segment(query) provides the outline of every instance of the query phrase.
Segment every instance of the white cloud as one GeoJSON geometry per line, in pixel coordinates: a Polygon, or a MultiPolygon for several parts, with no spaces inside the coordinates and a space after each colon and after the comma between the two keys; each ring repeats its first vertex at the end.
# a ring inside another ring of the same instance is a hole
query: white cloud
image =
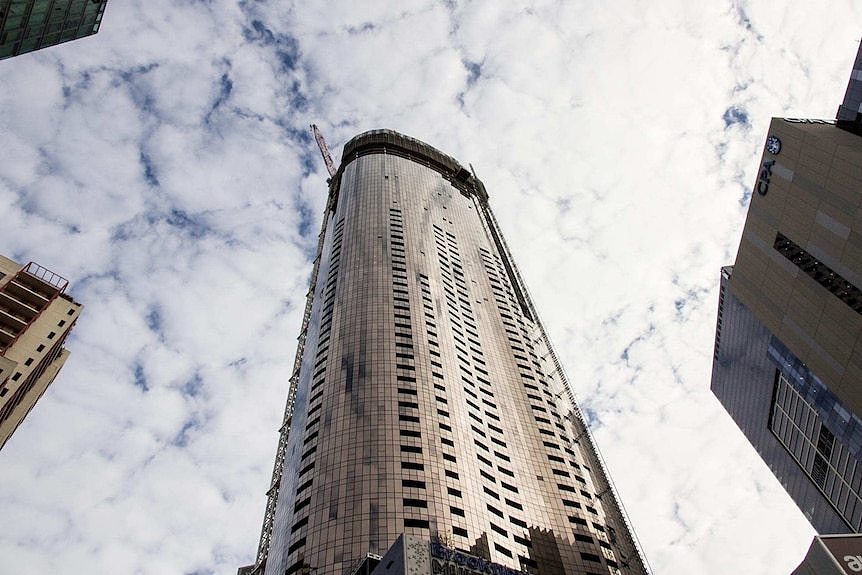
{"type": "Polygon", "coordinates": [[[732,262],[765,129],[772,115],[831,117],[841,99],[856,48],[861,9],[850,2],[777,6],[774,2],[540,3],[514,8],[502,2],[402,3],[113,1],[97,36],[3,62],[0,123],[6,156],[0,167],[0,252],[37,261],[72,279],[71,293],[87,307],[68,345],[73,354],[57,381],[0,455],[0,572],[67,573],[232,572],[253,559],[325,192],[324,170],[305,128],[312,121],[321,124],[337,158],[342,144],[361,130],[387,126],[427,141],[476,168],[579,396],[601,423],[596,435],[656,573],[788,573],[803,555],[813,531],[708,391],[719,267],[732,262]],[[730,108],[739,122],[725,129],[724,116],[730,108]]]}

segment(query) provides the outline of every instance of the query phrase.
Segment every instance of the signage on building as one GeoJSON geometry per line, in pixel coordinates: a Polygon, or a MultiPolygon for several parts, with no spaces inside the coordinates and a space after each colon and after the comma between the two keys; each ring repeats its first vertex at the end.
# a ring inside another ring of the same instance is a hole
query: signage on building
{"type": "Polygon", "coordinates": [[[448,548],[436,542],[431,542],[430,546],[431,556],[431,575],[526,575],[522,571],[494,563],[480,557],[475,556],[456,550],[448,548]]]}
{"type": "Polygon", "coordinates": [[[855,534],[854,535],[834,536],[819,536],[821,542],[832,555],[837,562],[841,565],[845,573],[849,574],[858,573],[862,573],[862,536],[855,534]]]}
{"type": "Polygon", "coordinates": [[[765,160],[762,165],[759,174],[759,178],[756,187],[758,194],[764,196],[767,194],[773,166],[775,164],[775,160],[765,160]]]}

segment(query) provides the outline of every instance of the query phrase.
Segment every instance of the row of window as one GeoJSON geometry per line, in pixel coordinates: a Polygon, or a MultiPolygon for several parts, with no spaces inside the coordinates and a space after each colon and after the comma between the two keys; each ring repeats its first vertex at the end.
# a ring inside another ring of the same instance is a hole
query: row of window
{"type": "MultiPolygon", "coordinates": [[[[500,463],[495,464],[487,457],[492,454],[497,459],[507,464],[511,463],[511,458],[505,451],[508,447],[503,438],[503,429],[483,419],[482,414],[494,421],[500,422],[489,373],[486,369],[487,364],[481,346],[455,235],[435,227],[435,241],[440,261],[440,269],[449,318],[453,333],[453,343],[461,374],[463,389],[467,396],[468,416],[481,426],[470,424],[477,458],[490,472],[480,466],[479,474],[488,484],[483,485],[483,493],[498,505],[502,502],[506,507],[523,512],[523,505],[514,499],[499,494],[497,490],[498,478],[501,486],[516,495],[519,489],[502,478],[510,478],[514,482],[515,473],[500,463]],[[487,440],[495,446],[489,447],[487,440]]],[[[494,504],[486,501],[486,509],[494,516],[503,519],[508,515],[494,504]]],[[[514,515],[508,514],[509,523],[518,528],[528,529],[527,522],[514,515]]],[[[490,530],[509,540],[509,531],[491,521],[490,530]]],[[[511,558],[513,553],[495,541],[495,550],[501,554],[511,558]]],[[[527,547],[531,546],[529,540],[512,532],[512,539],[527,547]]],[[[451,508],[453,514],[464,513],[459,508],[451,508]]]]}
{"type": "MultiPolygon", "coordinates": [[[[585,478],[568,470],[554,467],[554,463],[565,466],[567,460],[552,452],[564,451],[571,457],[568,461],[570,467],[578,471],[582,468],[576,461],[575,451],[567,446],[572,441],[565,425],[554,407],[556,397],[550,390],[544,376],[539,358],[535,352],[530,332],[524,327],[528,322],[520,312],[520,305],[507,282],[501,280],[508,277],[500,258],[480,246],[480,253],[512,351],[512,355],[519,370],[524,388],[540,434],[548,439],[543,441],[553,475],[559,479],[574,479],[579,487],[566,483],[556,483],[561,493],[577,493],[589,501],[593,500],[585,478]],[[565,448],[556,441],[558,433],[565,448]]],[[[588,527],[587,519],[571,516],[569,521],[580,527],[588,527]]],[[[579,509],[584,509],[597,518],[599,517],[598,509],[590,505],[581,506],[577,504],[579,509]]],[[[593,528],[603,533],[601,524],[593,522],[593,528]]],[[[572,500],[563,498],[564,505],[572,500]]]]}
{"type": "Polygon", "coordinates": [[[717,362],[719,355],[722,326],[723,314],[725,303],[725,298],[726,290],[723,284],[720,287],[717,320],[713,359],[717,362]]]}
{"type": "MultiPolygon", "coordinates": [[[[392,253],[393,291],[395,305],[393,309],[396,339],[396,373],[400,370],[415,373],[415,366],[406,362],[414,359],[407,278],[402,216],[399,208],[390,208],[390,241],[392,253]],[[410,338],[411,342],[398,342],[399,336],[410,338]]],[[[399,423],[416,424],[420,423],[419,406],[417,400],[416,377],[412,375],[400,374],[396,376],[399,383],[398,391],[399,423]]],[[[421,516],[428,506],[427,500],[405,497],[402,501],[402,509],[407,513],[416,513],[420,517],[404,517],[404,527],[429,529],[429,521],[421,516]]],[[[422,447],[409,443],[412,439],[421,440],[421,432],[401,425],[398,432],[405,442],[399,445],[401,456],[422,455],[422,447]]],[[[401,464],[402,471],[424,471],[424,463],[402,459],[401,464]]],[[[425,482],[417,479],[402,478],[402,486],[417,489],[425,489],[425,482]]]]}
{"type": "MultiPolygon", "coordinates": [[[[322,408],[323,384],[325,380],[333,315],[344,229],[344,220],[342,217],[333,228],[333,239],[330,252],[329,267],[325,284],[321,292],[322,302],[319,335],[309,391],[308,410],[306,416],[305,435],[303,441],[297,481],[301,482],[296,490],[294,513],[294,522],[291,527],[291,534],[295,533],[308,524],[308,515],[297,516],[310,502],[310,495],[306,495],[313,483],[313,478],[305,476],[314,468],[315,462],[312,458],[317,448],[315,440],[319,433],[315,428],[320,420],[319,412],[322,408]]],[[[306,543],[303,536],[289,547],[288,555],[299,549],[306,543]]]]}

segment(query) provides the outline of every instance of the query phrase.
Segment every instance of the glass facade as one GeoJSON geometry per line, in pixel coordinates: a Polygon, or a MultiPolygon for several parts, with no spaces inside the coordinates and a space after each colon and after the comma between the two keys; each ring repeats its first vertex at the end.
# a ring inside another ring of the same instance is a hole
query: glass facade
{"type": "Polygon", "coordinates": [[[780,358],[780,367],[777,371],[773,405],[769,421],[769,428],[852,531],[862,531],[862,501],[859,496],[862,486],[862,464],[859,460],[859,422],[855,415],[849,413],[828,389],[773,336],[769,349],[770,359],[780,358]]]}
{"type": "MultiPolygon", "coordinates": [[[[818,532],[825,533],[853,532],[854,503],[846,511],[850,491],[835,490],[836,499],[831,494],[838,473],[852,487],[856,481],[857,466],[851,442],[839,447],[843,439],[855,437],[856,425],[852,416],[844,420],[842,414],[849,415],[816,375],[791,352],[733,293],[729,286],[734,270],[728,266],[722,270],[711,389],[759,454],[818,532]],[[837,471],[827,483],[824,461],[837,471]],[[813,480],[816,458],[817,476],[824,480],[819,484],[813,480]],[[832,447],[828,447],[830,435],[835,438],[832,447]],[[821,455],[817,456],[817,446],[821,444],[821,455]]],[[[852,490],[858,494],[858,485],[852,490]]]]}
{"type": "Polygon", "coordinates": [[[789,385],[793,386],[798,394],[816,411],[818,417],[844,447],[855,457],[862,455],[862,422],[856,414],[847,409],[829,388],[777,338],[772,336],[768,350],[769,358],[778,368],[789,385]]]}
{"type": "Polygon", "coordinates": [[[420,142],[387,130],[360,134],[345,146],[342,165],[330,183],[330,196],[312,280],[306,318],[255,571],[275,574],[348,572],[357,558],[385,553],[401,533],[445,542],[448,546],[510,568],[535,573],[643,574],[647,571],[604,468],[491,213],[483,185],[453,159],[420,142]]]}
{"type": "Polygon", "coordinates": [[[98,31],[108,0],[0,0],[0,59],[6,58],[94,34],[98,31]]]}

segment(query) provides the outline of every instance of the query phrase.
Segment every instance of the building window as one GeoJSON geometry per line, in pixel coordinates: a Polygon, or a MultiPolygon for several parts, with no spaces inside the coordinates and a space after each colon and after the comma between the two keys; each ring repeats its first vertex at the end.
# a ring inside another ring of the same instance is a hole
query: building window
{"type": "Polygon", "coordinates": [[[307,516],[302,518],[295,523],[294,524],[291,529],[291,533],[294,533],[303,527],[308,523],[308,518],[307,516]]]}
{"type": "Polygon", "coordinates": [[[288,554],[292,554],[293,553],[305,545],[306,540],[305,536],[297,541],[288,548],[288,554]]]}
{"type": "MultiPolygon", "coordinates": [[[[511,552],[508,549],[496,543],[494,545],[496,551],[506,556],[511,558],[512,556],[511,552]]],[[[495,526],[491,524],[493,529],[495,526]]],[[[506,531],[500,530],[501,531],[505,532],[506,531]]]]}

